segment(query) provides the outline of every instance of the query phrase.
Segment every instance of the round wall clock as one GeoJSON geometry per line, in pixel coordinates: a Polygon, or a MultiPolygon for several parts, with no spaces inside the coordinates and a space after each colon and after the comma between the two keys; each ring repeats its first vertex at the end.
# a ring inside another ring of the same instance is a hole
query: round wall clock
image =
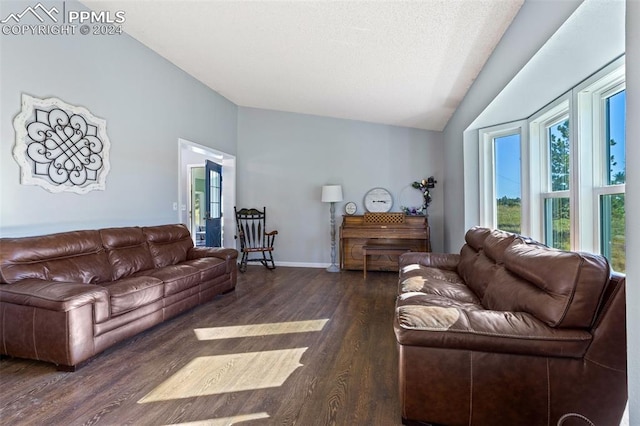
{"type": "Polygon", "coordinates": [[[390,192],[383,188],[373,188],[366,193],[364,199],[364,203],[365,207],[368,212],[389,212],[391,209],[393,204],[393,200],[390,192]]]}
{"type": "Polygon", "coordinates": [[[352,215],[356,213],[357,209],[357,207],[355,203],[353,202],[347,202],[345,206],[345,213],[349,215],[352,215]]]}

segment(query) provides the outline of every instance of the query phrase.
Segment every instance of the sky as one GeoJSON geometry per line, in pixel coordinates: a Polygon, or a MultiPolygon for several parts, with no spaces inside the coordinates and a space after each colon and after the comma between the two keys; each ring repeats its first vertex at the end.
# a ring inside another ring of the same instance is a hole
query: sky
{"type": "Polygon", "coordinates": [[[500,137],[495,139],[495,151],[496,189],[497,198],[501,198],[505,196],[509,198],[521,198],[520,154],[520,135],[517,134],[500,137]]]}
{"type": "MultiPolygon", "coordinates": [[[[516,134],[495,138],[496,184],[496,193],[498,199],[505,196],[509,198],[521,198],[520,155],[520,135],[516,134]]],[[[609,117],[610,121],[609,138],[616,140],[616,145],[611,148],[611,153],[618,164],[612,168],[612,174],[625,169],[625,116],[626,92],[622,91],[609,98],[609,117]]]]}
{"type": "Polygon", "coordinates": [[[613,155],[617,165],[612,168],[612,174],[613,174],[624,169],[625,165],[623,160],[625,157],[625,148],[626,142],[625,137],[626,95],[626,91],[623,91],[609,98],[609,111],[610,121],[609,138],[616,141],[616,145],[611,148],[611,155],[613,155]]]}

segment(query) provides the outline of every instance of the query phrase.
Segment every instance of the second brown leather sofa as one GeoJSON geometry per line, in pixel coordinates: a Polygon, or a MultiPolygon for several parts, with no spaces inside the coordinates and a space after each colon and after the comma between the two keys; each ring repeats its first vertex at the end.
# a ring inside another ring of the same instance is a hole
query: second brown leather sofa
{"type": "Polygon", "coordinates": [[[446,425],[619,425],[627,399],[625,306],[625,277],[611,274],[607,259],[597,255],[556,250],[514,234],[483,228],[473,228],[467,232],[461,254],[409,253],[400,257],[399,295],[397,299],[394,325],[399,351],[399,378],[402,416],[406,425],[416,421],[446,425]]]}
{"type": "Polygon", "coordinates": [[[74,370],[79,364],[116,343],[235,288],[237,276],[237,251],[233,249],[194,247],[189,230],[182,224],[145,227],[131,227],[76,231],[33,237],[0,239],[0,355],[46,361],[58,365],[59,369],[74,370]]]}

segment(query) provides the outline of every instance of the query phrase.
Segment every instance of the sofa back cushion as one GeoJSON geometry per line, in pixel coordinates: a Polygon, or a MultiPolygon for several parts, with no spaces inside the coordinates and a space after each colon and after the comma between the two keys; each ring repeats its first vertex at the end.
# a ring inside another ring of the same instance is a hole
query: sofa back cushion
{"type": "Polygon", "coordinates": [[[193,242],[189,230],[182,224],[176,224],[174,225],[163,225],[151,227],[143,227],[142,230],[148,245],[155,267],[162,267],[179,263],[186,260],[188,251],[193,247],[193,242]]]}
{"type": "Polygon", "coordinates": [[[556,250],[537,243],[527,243],[523,238],[516,238],[504,252],[504,265],[499,268],[486,290],[482,303],[487,309],[505,311],[519,311],[529,313],[552,327],[565,328],[589,328],[593,323],[605,291],[610,274],[609,264],[603,256],[593,254],[556,250]]]}
{"type": "Polygon", "coordinates": [[[466,231],[465,239],[466,244],[462,247],[460,254],[460,260],[458,264],[457,271],[464,281],[468,283],[473,275],[475,263],[477,260],[481,251],[484,240],[490,232],[488,228],[474,227],[466,231]]]}
{"type": "Polygon", "coordinates": [[[505,250],[514,240],[517,235],[499,230],[490,230],[487,228],[476,227],[469,230],[465,238],[467,242],[461,251],[461,260],[458,267],[458,273],[463,279],[469,288],[481,299],[483,298],[487,287],[492,282],[497,271],[502,265],[505,250]]]}
{"type": "Polygon", "coordinates": [[[139,271],[146,270],[154,268],[154,263],[145,237],[140,227],[127,227],[123,228],[112,228],[100,229],[100,233],[103,245],[107,253],[109,261],[112,267],[113,280],[118,280],[122,278],[127,277],[139,271]]]}
{"type": "Polygon", "coordinates": [[[99,232],[95,230],[86,231],[76,231],[53,234],[42,236],[0,239],[0,275],[3,283],[12,283],[26,279],[38,279],[50,281],[83,283],[92,284],[111,281],[111,267],[103,247],[99,232]]]}

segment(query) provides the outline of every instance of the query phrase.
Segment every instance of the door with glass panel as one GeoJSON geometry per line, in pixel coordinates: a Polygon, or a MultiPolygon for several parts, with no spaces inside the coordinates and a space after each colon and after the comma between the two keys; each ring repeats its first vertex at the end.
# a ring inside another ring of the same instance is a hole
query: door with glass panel
{"type": "Polygon", "coordinates": [[[207,159],[205,167],[205,203],[207,208],[206,213],[206,246],[213,247],[222,247],[222,166],[207,159]]]}

